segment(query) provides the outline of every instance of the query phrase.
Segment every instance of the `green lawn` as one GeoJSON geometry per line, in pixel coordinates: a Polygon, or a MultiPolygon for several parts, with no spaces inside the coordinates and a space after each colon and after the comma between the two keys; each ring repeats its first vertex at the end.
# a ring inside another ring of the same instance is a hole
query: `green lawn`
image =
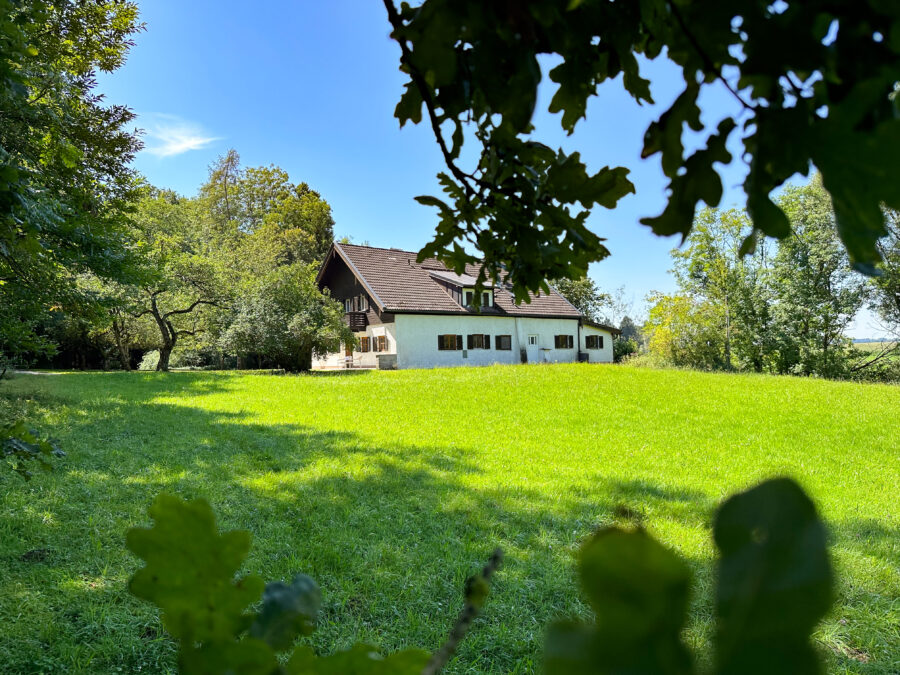
{"type": "Polygon", "coordinates": [[[499,544],[507,554],[486,608],[452,664],[451,672],[530,672],[539,668],[543,628],[553,618],[586,614],[572,570],[579,542],[599,525],[614,522],[617,504],[640,512],[650,532],[689,559],[696,579],[688,642],[705,650],[711,630],[711,513],[723,497],[773,474],[793,475],[810,492],[828,523],[839,581],[837,605],[816,636],[833,672],[897,673],[900,664],[900,388],[787,378],[645,370],[614,366],[563,365],[292,376],[198,373],[47,374],[22,376],[0,384],[0,413],[26,412],[33,425],[52,431],[68,454],[55,471],[25,483],[10,471],[0,472],[0,667],[4,673],[171,672],[174,653],[153,608],[129,596],[124,586],[139,562],[124,549],[124,531],[135,524],[147,524],[146,507],[161,490],[210,500],[224,528],[247,528],[255,537],[246,570],[274,580],[302,571],[318,580],[325,596],[324,610],[313,643],[323,651],[367,640],[392,650],[405,646],[438,647],[460,608],[462,584],[499,544]]]}

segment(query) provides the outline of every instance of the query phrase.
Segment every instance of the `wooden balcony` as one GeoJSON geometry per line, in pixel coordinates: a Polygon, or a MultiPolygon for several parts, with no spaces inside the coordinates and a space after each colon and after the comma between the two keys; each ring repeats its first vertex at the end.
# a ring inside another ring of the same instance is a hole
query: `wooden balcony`
{"type": "Polygon", "coordinates": [[[345,318],[350,329],[355,332],[365,330],[368,323],[366,312],[355,311],[345,313],[345,318]]]}

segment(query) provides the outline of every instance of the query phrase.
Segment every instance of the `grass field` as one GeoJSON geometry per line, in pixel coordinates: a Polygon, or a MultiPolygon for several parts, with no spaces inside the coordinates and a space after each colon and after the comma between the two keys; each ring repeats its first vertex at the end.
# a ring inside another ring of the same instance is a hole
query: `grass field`
{"type": "Polygon", "coordinates": [[[209,499],[223,528],[247,528],[255,539],[245,570],[275,580],[302,571],[317,579],[324,593],[324,610],[312,643],[324,651],[366,640],[391,650],[410,645],[438,647],[460,608],[462,584],[499,544],[507,555],[486,607],[450,668],[452,673],[539,671],[543,627],[554,618],[587,614],[574,578],[573,557],[581,540],[599,525],[613,522],[616,505],[625,504],[642,514],[649,531],[688,559],[695,577],[689,643],[709,658],[712,574],[711,513],[724,496],[775,474],[793,475],[813,497],[829,525],[833,558],[840,578],[836,606],[815,636],[833,672],[900,673],[900,388],[799,379],[571,365],[293,376],[199,373],[50,374],[21,376],[0,384],[0,414],[26,414],[32,424],[53,432],[69,456],[27,484],[9,471],[0,471],[0,667],[3,673],[152,673],[172,671],[174,651],[152,607],[129,596],[124,584],[140,563],[123,548],[126,528],[147,523],[146,508],[159,491],[209,499]]]}

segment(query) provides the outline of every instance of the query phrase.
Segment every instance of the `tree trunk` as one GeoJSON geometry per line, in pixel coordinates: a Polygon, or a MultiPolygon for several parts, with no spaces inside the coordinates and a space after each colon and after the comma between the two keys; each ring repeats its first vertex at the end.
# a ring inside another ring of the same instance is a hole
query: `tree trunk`
{"type": "Polygon", "coordinates": [[[311,370],[312,366],[312,349],[308,348],[303,350],[299,358],[299,370],[302,372],[307,372],[311,370]]]}
{"type": "Polygon", "coordinates": [[[119,320],[114,319],[112,325],[114,338],[120,363],[123,370],[127,371],[131,371],[131,365],[130,354],[124,339],[124,320],[120,326],[119,320]]]}
{"type": "Polygon", "coordinates": [[[727,292],[725,298],[725,329],[724,356],[725,366],[727,370],[730,370],[732,365],[731,354],[731,332],[730,309],[727,292]]]}
{"type": "Polygon", "coordinates": [[[159,359],[157,365],[156,370],[160,372],[169,372],[169,362],[174,345],[167,345],[158,349],[159,353],[159,359]]]}
{"type": "Polygon", "coordinates": [[[160,313],[155,296],[151,300],[151,313],[156,322],[161,334],[161,345],[159,349],[159,360],[157,364],[156,370],[160,372],[168,372],[170,357],[177,340],[177,335],[172,324],[160,313]]]}

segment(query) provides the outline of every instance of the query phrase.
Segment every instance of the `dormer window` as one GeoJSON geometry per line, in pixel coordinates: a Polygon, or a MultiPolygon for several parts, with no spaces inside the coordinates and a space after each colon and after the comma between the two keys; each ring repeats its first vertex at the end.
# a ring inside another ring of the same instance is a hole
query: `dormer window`
{"type": "MultiPolygon", "coordinates": [[[[463,290],[463,305],[468,308],[473,307],[476,296],[475,293],[475,289],[468,288],[463,290]]],[[[493,291],[490,290],[482,291],[480,307],[483,308],[488,307],[488,308],[493,306],[493,291]]]]}

